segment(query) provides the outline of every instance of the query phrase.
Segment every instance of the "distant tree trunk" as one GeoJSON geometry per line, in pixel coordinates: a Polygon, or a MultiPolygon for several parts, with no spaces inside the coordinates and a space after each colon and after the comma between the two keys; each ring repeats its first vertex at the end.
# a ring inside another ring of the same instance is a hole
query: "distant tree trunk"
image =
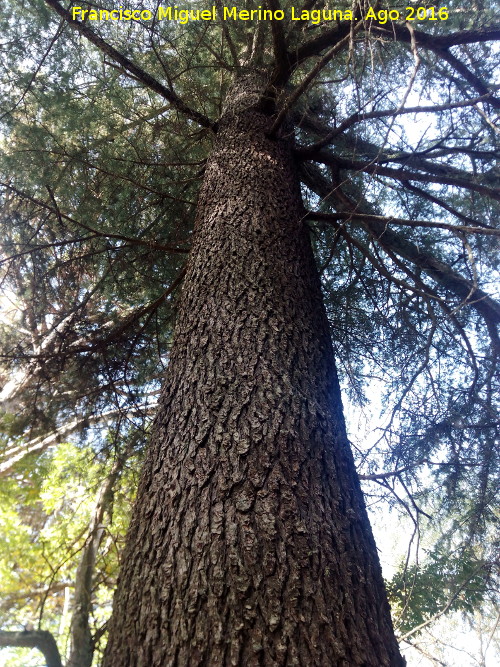
{"type": "Polygon", "coordinates": [[[94,637],[93,639],[89,620],[92,610],[92,598],[96,561],[100,544],[105,531],[104,519],[106,514],[110,512],[113,501],[113,489],[121,473],[124,461],[125,454],[121,453],[116,459],[109,473],[100,486],[96,500],[94,514],[89,529],[89,533],[81,554],[81,558],[76,572],[73,608],[70,631],[70,641],[71,651],[66,667],[91,667],[95,648],[94,637]]]}
{"type": "Polygon", "coordinates": [[[403,666],[396,644],[377,555],[347,439],[326,314],[307,231],[290,140],[267,138],[270,118],[257,110],[249,81],[234,87],[220,126],[199,199],[193,249],[185,281],[162,401],[144,470],[124,556],[104,663],[105,667],[165,667],[169,665],[276,665],[403,666]]]}

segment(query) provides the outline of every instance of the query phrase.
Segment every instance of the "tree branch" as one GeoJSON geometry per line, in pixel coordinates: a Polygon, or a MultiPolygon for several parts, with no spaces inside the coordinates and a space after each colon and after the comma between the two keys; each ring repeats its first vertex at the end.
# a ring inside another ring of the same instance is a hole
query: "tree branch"
{"type": "Polygon", "coordinates": [[[500,27],[492,26],[479,30],[464,31],[445,35],[434,35],[415,29],[410,30],[405,26],[393,22],[389,25],[371,22],[371,30],[403,42],[410,44],[414,32],[415,43],[434,52],[449,63],[459,73],[482,95],[491,95],[488,101],[493,107],[500,108],[500,99],[494,97],[488,87],[455,56],[449,52],[449,48],[455,46],[474,43],[500,40],[500,27]]]}
{"type": "MultiPolygon", "coordinates": [[[[388,227],[386,222],[378,221],[376,216],[368,216],[359,220],[367,230],[382,247],[386,248],[414,264],[424,271],[451,293],[455,294],[461,301],[461,305],[470,305],[479,313],[485,322],[494,348],[500,351],[500,341],[498,333],[498,328],[500,324],[500,304],[478,287],[458,274],[448,265],[399,235],[388,227]]],[[[321,173],[304,173],[306,184],[324,199],[329,199],[334,193],[335,189],[330,187],[321,173]]],[[[342,207],[349,204],[351,219],[355,221],[357,217],[356,205],[342,198],[338,200],[342,207]]]]}
{"type": "Polygon", "coordinates": [[[444,50],[436,52],[461,75],[481,96],[488,95],[489,97],[487,101],[494,107],[500,109],[500,99],[494,97],[485,83],[476,75],[457,57],[448,51],[444,50]]]}
{"type": "Polygon", "coordinates": [[[393,477],[399,476],[405,472],[414,469],[420,465],[427,462],[423,461],[410,465],[406,466],[397,470],[383,473],[367,474],[358,474],[359,479],[369,481],[374,481],[386,479],[393,477]]]}
{"type": "Polygon", "coordinates": [[[348,220],[357,219],[363,221],[370,221],[403,226],[434,228],[443,229],[455,233],[467,233],[491,235],[500,237],[500,229],[496,229],[489,226],[483,227],[456,225],[436,221],[416,220],[411,220],[388,216],[375,215],[355,212],[341,211],[333,213],[329,213],[316,211],[309,211],[304,219],[331,220],[348,220]]]}
{"type": "MultiPolygon", "coordinates": [[[[289,71],[289,59],[283,27],[281,22],[272,20],[271,23],[271,28],[273,40],[273,50],[276,63],[275,71],[273,75],[272,80],[277,82],[286,79],[287,74],[289,71]]],[[[267,0],[267,4],[273,12],[280,9],[279,0],[267,0]]]]}
{"type": "MultiPolygon", "coordinates": [[[[500,26],[489,26],[478,30],[471,30],[439,35],[427,33],[421,30],[414,30],[416,44],[434,50],[448,49],[453,46],[483,42],[500,40],[500,26]]],[[[370,25],[372,31],[382,34],[402,42],[411,43],[411,33],[407,26],[394,22],[383,24],[373,21],[370,25]]]]}
{"type": "Polygon", "coordinates": [[[59,219],[63,219],[92,233],[93,236],[118,240],[123,241],[132,245],[141,246],[153,249],[179,254],[185,254],[189,252],[188,248],[166,245],[143,239],[136,239],[123,235],[99,230],[94,228],[87,224],[77,220],[68,215],[61,212],[51,189],[47,187],[52,204],[49,204],[20,190],[8,183],[0,182],[1,186],[15,194],[19,197],[56,215],[59,219]]]}
{"type": "Polygon", "coordinates": [[[484,565],[482,562],[478,567],[474,569],[470,575],[461,583],[450,597],[442,609],[425,621],[406,633],[398,637],[398,641],[406,641],[407,638],[419,632],[445,614],[446,614],[460,594],[477,573],[484,569],[484,565]]]}
{"type": "Polygon", "coordinates": [[[351,31],[351,22],[346,21],[330,30],[324,32],[300,46],[293,54],[291,58],[291,67],[296,67],[306,59],[312,56],[318,55],[326,48],[332,45],[336,45],[346,37],[351,31]]]}
{"type": "MultiPolygon", "coordinates": [[[[53,432],[47,435],[42,435],[22,444],[12,448],[4,453],[4,459],[0,464],[0,478],[6,476],[11,470],[14,465],[28,455],[36,453],[40,454],[49,448],[67,439],[71,434],[99,423],[104,423],[118,416],[132,419],[140,414],[139,411],[129,411],[125,412],[120,409],[114,409],[101,414],[97,414],[76,418],[71,421],[64,424],[53,432]]],[[[155,406],[148,406],[147,412],[153,413],[155,406]]]]}
{"type": "Polygon", "coordinates": [[[36,648],[42,652],[45,658],[47,667],[62,667],[61,657],[55,640],[51,632],[38,630],[39,631],[24,631],[20,632],[6,631],[0,631],[0,647],[15,647],[36,648]]]}
{"type": "Polygon", "coordinates": [[[498,201],[500,201],[500,188],[490,188],[479,183],[473,182],[474,175],[470,174],[470,181],[452,176],[440,176],[437,174],[426,174],[400,169],[394,169],[382,166],[374,160],[366,162],[339,157],[327,151],[319,151],[311,158],[315,161],[334,166],[343,169],[352,170],[392,178],[401,182],[416,181],[430,183],[436,183],[453,186],[474,191],[498,201]]]}
{"type": "Polygon", "coordinates": [[[270,135],[273,135],[281,125],[288,111],[299,98],[307,89],[314,80],[318,74],[343,47],[348,44],[353,34],[361,29],[362,23],[357,23],[352,30],[350,30],[329,50],[324,54],[285,101],[274,122],[269,132],[270,135]]]}
{"type": "Polygon", "coordinates": [[[297,152],[300,156],[306,157],[321,148],[328,145],[333,139],[344,132],[355,124],[368,120],[414,113],[437,113],[442,111],[471,106],[483,101],[487,101],[491,96],[491,92],[481,96],[460,102],[447,104],[388,109],[369,112],[356,112],[341,122],[339,126],[331,130],[320,140],[310,145],[298,149],[297,152]]]}
{"type": "Polygon", "coordinates": [[[100,37],[84,23],[74,20],[70,12],[62,7],[57,0],[45,0],[46,3],[74,29],[75,29],[104,53],[117,62],[128,72],[134,76],[143,84],[167,100],[176,109],[183,114],[203,127],[210,128],[214,125],[209,118],[188,106],[174,91],[167,88],[148,73],[135,64],[100,37]]]}

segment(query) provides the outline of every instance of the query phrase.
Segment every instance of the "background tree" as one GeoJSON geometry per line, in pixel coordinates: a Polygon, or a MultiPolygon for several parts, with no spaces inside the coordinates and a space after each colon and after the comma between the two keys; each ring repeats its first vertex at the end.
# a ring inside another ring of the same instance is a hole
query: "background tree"
{"type": "MultiPolygon", "coordinates": [[[[168,363],[176,293],[183,279],[198,192],[219,126],[226,94],[236,75],[258,70],[267,81],[259,109],[270,118],[269,135],[295,134],[294,161],[302,182],[303,222],[311,231],[339,369],[347,397],[370,411],[365,386],[382,388],[384,418],[378,440],[357,449],[357,463],[370,495],[404,507],[414,524],[413,550],[389,587],[403,636],[450,609],[475,609],[493,594],[495,449],[498,428],[497,379],[499,305],[496,297],[498,235],[497,99],[492,77],[498,31],[493,9],[477,4],[473,25],[456,2],[422,11],[417,21],[400,22],[363,21],[367,7],[345,5],[359,21],[289,21],[291,3],[282,3],[285,21],[138,22],[86,22],[75,29],[63,7],[53,0],[33,2],[27,15],[20,3],[10,0],[0,8],[3,51],[2,154],[3,302],[2,361],[5,441],[1,470],[30,486],[70,434],[82,431],[85,455],[102,464],[102,480],[116,461],[133,461],[145,443],[148,419],[155,405],[162,368],[168,363]]],[[[28,590],[41,621],[57,615],[65,587],[48,592],[54,612],[28,590]]],[[[88,547],[96,533],[91,511],[65,543],[69,553],[77,532],[88,547]]],[[[89,626],[98,645],[104,628],[102,618],[89,626]]],[[[74,566],[71,572],[52,581],[70,583],[78,578],[74,566]]],[[[96,490],[97,477],[89,474],[83,485],[96,490]]],[[[29,506],[27,499],[10,495],[9,502],[29,506]]],[[[129,6],[154,10],[153,3],[135,2],[129,6]]],[[[41,529],[29,527],[36,542],[41,529]]]]}

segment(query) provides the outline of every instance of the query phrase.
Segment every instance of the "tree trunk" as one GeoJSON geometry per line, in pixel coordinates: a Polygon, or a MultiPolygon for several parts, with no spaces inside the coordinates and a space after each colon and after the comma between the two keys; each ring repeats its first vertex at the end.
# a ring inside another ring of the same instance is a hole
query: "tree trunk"
{"type": "Polygon", "coordinates": [[[151,667],[212,665],[403,666],[394,636],[379,563],[347,439],[326,314],[307,231],[302,222],[303,208],[289,138],[267,138],[271,120],[255,107],[257,92],[247,80],[233,89],[219,128],[199,199],[193,249],[186,276],[161,406],[143,473],[120,576],[104,667],[151,667]]]}
{"type": "Polygon", "coordinates": [[[104,520],[106,514],[110,513],[113,501],[113,489],[122,471],[126,452],[122,452],[116,459],[112,468],[100,487],[96,500],[94,514],[89,529],[89,534],[83,548],[75,579],[75,586],[70,633],[70,641],[71,651],[66,667],[91,667],[95,648],[95,643],[92,634],[89,620],[92,609],[92,596],[96,563],[98,552],[105,530],[104,520]]]}

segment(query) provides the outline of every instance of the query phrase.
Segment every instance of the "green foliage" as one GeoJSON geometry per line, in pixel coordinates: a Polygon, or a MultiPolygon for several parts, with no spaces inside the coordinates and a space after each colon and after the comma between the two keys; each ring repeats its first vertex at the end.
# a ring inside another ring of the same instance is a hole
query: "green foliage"
{"type": "Polygon", "coordinates": [[[388,585],[388,593],[398,629],[402,634],[409,632],[438,616],[445,612],[461,611],[472,615],[476,609],[480,608],[489,597],[494,587],[491,577],[491,563],[486,554],[480,557],[478,548],[460,548],[451,552],[438,546],[432,553],[428,554],[421,565],[402,566],[388,585]]]}
{"type": "MultiPolygon", "coordinates": [[[[92,456],[86,448],[70,443],[61,443],[57,448],[33,459],[26,459],[17,465],[14,474],[0,487],[0,525],[3,538],[0,542],[0,623],[4,628],[18,630],[29,624],[36,628],[41,621],[45,629],[52,631],[62,651],[67,647],[70,618],[69,600],[73,592],[76,570],[95,510],[99,486],[110,472],[111,458],[92,456]]],[[[110,613],[113,588],[117,576],[119,556],[128,521],[129,509],[136,488],[138,460],[133,456],[124,466],[119,481],[114,488],[113,499],[104,522],[105,529],[96,566],[93,594],[97,612],[91,622],[95,632],[102,627],[110,613]]],[[[27,649],[17,649],[22,656],[27,649]]]]}

